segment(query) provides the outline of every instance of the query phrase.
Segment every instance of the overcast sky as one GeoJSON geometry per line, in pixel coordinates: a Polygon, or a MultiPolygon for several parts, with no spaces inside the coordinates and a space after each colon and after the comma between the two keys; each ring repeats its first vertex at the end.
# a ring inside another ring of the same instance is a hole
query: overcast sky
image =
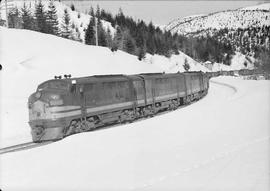
{"type": "Polygon", "coordinates": [[[163,25],[167,24],[174,19],[192,15],[201,14],[205,14],[225,10],[231,9],[235,9],[239,8],[258,4],[264,1],[196,1],[148,1],[112,1],[80,1],[80,6],[77,1],[72,1],[75,2],[75,7],[83,11],[88,10],[91,3],[95,8],[98,3],[100,7],[109,11],[114,14],[118,12],[120,6],[121,7],[125,15],[129,15],[136,19],[142,19],[148,22],[153,21],[154,24],[158,24],[163,25]]]}

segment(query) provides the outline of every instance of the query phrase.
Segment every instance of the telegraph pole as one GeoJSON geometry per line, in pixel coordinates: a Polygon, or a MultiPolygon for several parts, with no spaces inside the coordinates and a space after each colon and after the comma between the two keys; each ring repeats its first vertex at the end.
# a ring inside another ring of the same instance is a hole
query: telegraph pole
{"type": "Polygon", "coordinates": [[[9,27],[8,18],[8,13],[7,4],[7,0],[5,0],[5,4],[6,14],[6,19],[7,29],[9,27]]]}
{"type": "Polygon", "coordinates": [[[97,18],[95,18],[95,27],[96,31],[95,29],[96,39],[96,46],[98,46],[98,29],[97,22],[97,18]]]}

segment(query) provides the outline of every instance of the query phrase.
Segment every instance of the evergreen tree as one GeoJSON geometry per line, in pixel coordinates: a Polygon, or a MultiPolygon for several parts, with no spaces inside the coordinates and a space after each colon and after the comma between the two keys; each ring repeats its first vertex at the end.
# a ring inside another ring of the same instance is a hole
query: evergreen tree
{"type": "Polygon", "coordinates": [[[261,68],[265,71],[269,73],[270,73],[270,51],[268,50],[261,50],[258,58],[260,64],[260,68],[261,68]]]}
{"type": "Polygon", "coordinates": [[[123,40],[123,33],[120,27],[118,25],[116,28],[116,32],[114,38],[113,37],[113,42],[112,51],[115,51],[119,49],[122,50],[124,49],[123,40]]]}
{"type": "Polygon", "coordinates": [[[71,10],[74,11],[75,11],[75,7],[73,3],[71,5],[71,10]]]}
{"type": "Polygon", "coordinates": [[[134,39],[133,39],[128,30],[126,30],[124,34],[124,51],[125,51],[131,54],[135,54],[135,51],[136,47],[134,39]]]}
{"type": "Polygon", "coordinates": [[[22,23],[22,28],[25,29],[33,30],[34,18],[33,18],[29,9],[24,2],[22,9],[21,7],[21,11],[22,23]]]}
{"type": "Polygon", "coordinates": [[[96,13],[95,15],[99,20],[101,15],[101,14],[99,5],[97,5],[96,13]]]}
{"type": "Polygon", "coordinates": [[[48,29],[46,17],[46,13],[44,7],[44,6],[41,1],[41,0],[36,4],[35,11],[35,20],[36,30],[43,33],[47,33],[48,31],[48,29]]]}
{"type": "Polygon", "coordinates": [[[106,37],[106,33],[103,27],[100,19],[98,17],[98,24],[97,22],[98,27],[97,25],[98,33],[98,44],[99,46],[103,46],[106,47],[107,45],[106,37]]]}
{"type": "Polygon", "coordinates": [[[146,52],[146,46],[142,46],[144,47],[139,47],[138,50],[138,58],[140,61],[145,58],[146,52]]]}
{"type": "Polygon", "coordinates": [[[81,35],[80,31],[79,31],[78,27],[75,27],[75,33],[73,37],[73,40],[77,41],[82,42],[81,35]]]}
{"type": "Polygon", "coordinates": [[[107,28],[106,35],[106,39],[107,47],[112,48],[112,43],[113,45],[112,38],[111,32],[109,28],[107,28]]]}
{"type": "Polygon", "coordinates": [[[144,34],[146,31],[145,32],[142,28],[137,30],[140,30],[137,32],[136,43],[137,48],[138,46],[137,55],[139,60],[143,60],[141,59],[145,58],[146,52],[146,44],[144,34]]]}
{"type": "Polygon", "coordinates": [[[85,34],[85,44],[91,45],[95,45],[96,44],[95,33],[95,17],[92,16],[90,19],[90,21],[87,27],[85,34]]]}
{"type": "Polygon", "coordinates": [[[49,3],[47,15],[48,32],[50,34],[59,35],[59,31],[58,24],[59,24],[58,22],[57,11],[53,1],[51,0],[49,3]]]}
{"type": "Polygon", "coordinates": [[[89,13],[92,17],[95,17],[95,15],[93,7],[91,5],[89,13]]]}
{"type": "Polygon", "coordinates": [[[22,28],[22,22],[19,11],[17,7],[13,8],[8,14],[8,20],[9,28],[22,28]]]}
{"type": "Polygon", "coordinates": [[[189,71],[190,67],[189,62],[188,64],[187,58],[185,58],[183,68],[184,66],[185,71],[189,71]]]}
{"type": "Polygon", "coordinates": [[[72,33],[71,29],[70,16],[66,8],[64,11],[64,14],[62,24],[61,26],[62,30],[62,37],[67,38],[72,38],[72,33]]]}

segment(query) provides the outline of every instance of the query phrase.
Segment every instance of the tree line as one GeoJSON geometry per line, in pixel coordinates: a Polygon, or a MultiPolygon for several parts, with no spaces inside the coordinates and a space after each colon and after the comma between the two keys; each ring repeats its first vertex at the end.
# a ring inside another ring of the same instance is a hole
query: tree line
{"type": "MultiPolygon", "coordinates": [[[[142,20],[135,21],[132,17],[126,16],[120,8],[116,15],[112,15],[111,13],[101,9],[97,6],[95,12],[92,6],[89,10],[90,19],[88,24],[84,31],[85,33],[83,41],[81,35],[77,26],[71,21],[69,13],[65,9],[63,18],[58,19],[56,9],[53,1],[50,1],[47,11],[44,6],[40,0],[35,5],[33,14],[25,4],[21,9],[15,8],[10,11],[8,16],[10,28],[17,28],[33,30],[66,38],[83,42],[90,45],[96,45],[96,28],[98,35],[98,45],[110,48],[113,51],[121,50],[137,56],[140,61],[145,57],[146,53],[163,55],[169,57],[174,54],[177,55],[181,51],[198,61],[203,62],[208,61],[222,63],[230,65],[230,61],[235,51],[239,51],[245,54],[252,52],[254,57],[260,62],[268,62],[269,58],[269,27],[244,29],[238,29],[234,31],[226,29],[214,31],[214,35],[195,36],[196,34],[185,36],[171,33],[155,26],[152,22],[147,23],[142,20]],[[105,21],[110,22],[115,31],[110,31],[110,27],[105,28],[105,21]],[[253,34],[254,38],[251,37],[253,34]]],[[[71,10],[75,11],[75,7],[72,3],[71,10]]],[[[80,18],[80,12],[77,17],[80,18]]]]}
{"type": "Polygon", "coordinates": [[[85,37],[85,44],[95,45],[95,22],[97,22],[98,38],[99,45],[109,47],[113,52],[119,49],[134,55],[137,55],[139,60],[143,59],[146,53],[153,54],[157,54],[164,55],[169,58],[172,54],[179,54],[179,44],[177,40],[177,35],[173,35],[167,31],[162,31],[159,27],[155,27],[152,22],[148,24],[141,20],[136,21],[131,17],[125,16],[120,8],[119,13],[114,16],[111,13],[107,12],[103,9],[100,9],[98,5],[96,11],[91,7],[89,13],[92,16],[86,30],[85,37]],[[101,22],[102,20],[110,22],[116,33],[112,34],[109,28],[105,30],[101,22]]]}
{"type": "Polygon", "coordinates": [[[49,34],[55,35],[70,39],[75,40],[81,41],[80,36],[79,30],[71,21],[70,16],[66,8],[64,11],[64,15],[63,18],[60,18],[60,23],[57,15],[57,11],[54,2],[50,0],[47,11],[41,1],[38,1],[35,5],[33,13],[28,6],[24,3],[21,9],[19,9],[16,7],[10,10],[8,14],[8,20],[9,28],[15,28],[32,30],[44,33],[49,34]]]}

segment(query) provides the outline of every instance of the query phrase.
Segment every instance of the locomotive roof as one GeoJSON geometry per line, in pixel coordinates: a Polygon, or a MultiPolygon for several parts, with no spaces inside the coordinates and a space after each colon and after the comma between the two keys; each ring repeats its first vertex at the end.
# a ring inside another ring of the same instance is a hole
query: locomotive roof
{"type": "Polygon", "coordinates": [[[158,76],[159,77],[165,77],[179,75],[187,75],[202,74],[202,72],[187,72],[181,73],[177,72],[179,73],[143,73],[135,75],[126,75],[120,74],[102,75],[97,75],[82,77],[73,78],[55,79],[49,80],[45,82],[42,83],[57,81],[65,81],[68,83],[72,83],[73,80],[76,80],[76,83],[98,82],[104,81],[102,82],[111,81],[127,81],[130,79],[137,79],[139,80],[143,78],[154,78],[158,76]]]}

